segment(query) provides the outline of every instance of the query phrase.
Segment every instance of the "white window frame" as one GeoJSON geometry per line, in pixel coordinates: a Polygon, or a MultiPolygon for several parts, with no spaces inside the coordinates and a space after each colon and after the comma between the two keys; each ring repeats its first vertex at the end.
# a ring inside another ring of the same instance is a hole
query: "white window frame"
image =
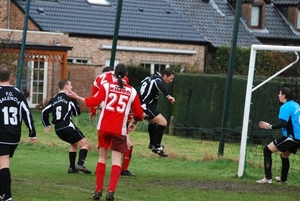
{"type": "Polygon", "coordinates": [[[30,74],[29,79],[28,81],[30,86],[29,89],[30,94],[28,98],[27,99],[28,104],[30,108],[34,108],[39,104],[41,103],[37,102],[39,103],[33,103],[33,97],[32,99],[33,93],[33,84],[34,68],[34,64],[38,62],[39,63],[44,63],[43,83],[43,89],[42,96],[43,102],[46,101],[47,91],[47,80],[48,64],[47,60],[43,60],[45,61],[29,61],[27,64],[27,66],[29,70],[30,74]]]}
{"type": "Polygon", "coordinates": [[[297,20],[297,29],[300,29],[300,11],[298,9],[297,20]]]}
{"type": "Polygon", "coordinates": [[[91,64],[92,62],[91,58],[86,58],[68,57],[68,63],[79,64],[91,64]]]}

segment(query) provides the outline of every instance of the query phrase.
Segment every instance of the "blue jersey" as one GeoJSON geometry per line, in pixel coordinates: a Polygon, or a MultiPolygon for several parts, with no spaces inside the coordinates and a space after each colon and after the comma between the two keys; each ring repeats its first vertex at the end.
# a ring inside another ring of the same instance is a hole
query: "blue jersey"
{"type": "Polygon", "coordinates": [[[291,137],[297,140],[300,140],[300,105],[296,102],[292,100],[285,102],[280,108],[279,114],[278,117],[279,119],[284,120],[288,122],[287,126],[282,128],[282,132],[284,136],[289,137],[291,137]]]}

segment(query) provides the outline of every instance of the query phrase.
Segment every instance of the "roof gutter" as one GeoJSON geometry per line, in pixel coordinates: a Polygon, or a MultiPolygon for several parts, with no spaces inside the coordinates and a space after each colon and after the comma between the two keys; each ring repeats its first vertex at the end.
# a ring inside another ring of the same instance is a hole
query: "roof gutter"
{"type": "MultiPolygon", "coordinates": [[[[144,52],[161,53],[181,54],[191,54],[189,55],[197,54],[197,51],[195,50],[177,49],[158,48],[138,47],[122,46],[117,46],[117,50],[123,51],[127,51],[144,52]]],[[[112,49],[112,45],[102,45],[103,46],[99,49],[110,50],[112,49]]]]}

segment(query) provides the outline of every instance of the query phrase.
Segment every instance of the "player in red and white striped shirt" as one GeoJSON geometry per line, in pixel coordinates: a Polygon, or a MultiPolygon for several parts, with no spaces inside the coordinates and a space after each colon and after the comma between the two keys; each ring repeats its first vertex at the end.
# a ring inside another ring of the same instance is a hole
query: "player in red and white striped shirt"
{"type": "Polygon", "coordinates": [[[121,168],[121,163],[122,153],[125,153],[127,149],[126,141],[127,123],[128,113],[132,110],[134,121],[142,121],[145,115],[141,107],[141,104],[136,90],[125,82],[124,79],[127,73],[127,68],[124,64],[120,64],[115,67],[114,73],[117,78],[117,82],[105,83],[100,88],[97,94],[89,98],[84,98],[79,96],[73,92],[68,93],[69,96],[78,100],[85,102],[86,106],[91,107],[95,107],[104,101],[97,126],[98,132],[99,159],[96,168],[96,188],[93,197],[94,200],[98,200],[102,196],[104,179],[106,168],[106,164],[108,156],[108,149],[112,149],[112,165],[109,186],[107,191],[106,200],[114,200],[114,193],[120,176],[121,168]]]}
{"type": "MultiPolygon", "coordinates": [[[[99,90],[102,85],[107,82],[112,82],[117,80],[114,75],[113,68],[109,66],[108,66],[103,69],[102,74],[98,75],[95,79],[93,83],[92,90],[92,96],[94,96],[99,90]]],[[[127,147],[127,151],[123,154],[123,158],[121,168],[121,175],[124,176],[135,176],[128,168],[131,160],[133,149],[133,143],[128,132],[126,136],[127,147]]],[[[96,115],[96,111],[95,107],[91,107],[90,110],[90,118],[94,118],[96,115]]],[[[129,80],[127,76],[123,79],[125,80],[127,84],[129,84],[129,80]]],[[[128,119],[128,126],[132,118],[129,114],[128,119]]],[[[134,127],[130,128],[130,130],[135,130],[135,125],[136,124],[130,124],[134,127]]]]}

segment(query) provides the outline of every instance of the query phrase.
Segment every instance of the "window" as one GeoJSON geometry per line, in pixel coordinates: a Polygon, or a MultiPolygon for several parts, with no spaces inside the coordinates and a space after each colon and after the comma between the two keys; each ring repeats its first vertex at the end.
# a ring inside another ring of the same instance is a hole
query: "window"
{"type": "Polygon", "coordinates": [[[156,73],[157,72],[161,72],[163,69],[171,67],[170,66],[170,64],[166,63],[152,63],[145,62],[141,63],[141,66],[145,69],[149,70],[149,73],[152,74],[156,73]]]}
{"type": "Polygon", "coordinates": [[[82,64],[90,64],[91,63],[91,59],[87,58],[68,58],[67,62],[69,63],[82,64]]]}
{"type": "Polygon", "coordinates": [[[104,0],[88,0],[86,1],[90,4],[99,5],[110,6],[111,5],[108,1],[104,0]]]}
{"type": "Polygon", "coordinates": [[[22,76],[21,86],[21,90],[24,94],[27,99],[29,106],[32,108],[39,104],[44,102],[46,98],[47,84],[47,74],[48,62],[46,62],[44,58],[40,58],[30,62],[24,64],[23,68],[24,70],[22,76]]]}
{"type": "Polygon", "coordinates": [[[251,17],[251,27],[258,27],[256,28],[260,27],[261,13],[261,6],[252,6],[251,17]]]}

